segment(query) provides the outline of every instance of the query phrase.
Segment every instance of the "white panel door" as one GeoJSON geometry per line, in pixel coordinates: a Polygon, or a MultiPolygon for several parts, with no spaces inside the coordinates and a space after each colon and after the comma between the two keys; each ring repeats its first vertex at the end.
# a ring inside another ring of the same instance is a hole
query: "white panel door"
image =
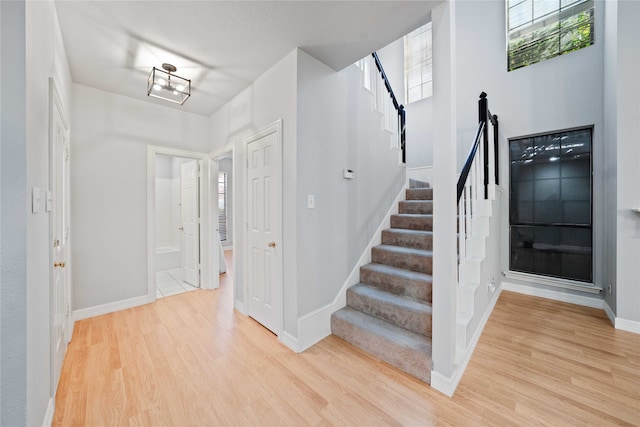
{"type": "Polygon", "coordinates": [[[247,184],[248,204],[247,208],[248,222],[248,288],[248,314],[273,332],[278,333],[281,310],[282,287],[280,234],[281,230],[281,205],[280,152],[279,133],[271,132],[247,144],[248,163],[247,184]]]}
{"type": "Polygon", "coordinates": [[[47,209],[51,208],[52,280],[51,310],[52,320],[51,342],[52,348],[52,386],[55,393],[58,382],[67,345],[71,337],[70,322],[70,285],[68,251],[69,241],[69,209],[70,205],[69,180],[69,133],[64,113],[52,83],[51,95],[52,97],[50,122],[50,170],[51,200],[47,200],[45,205],[47,209]]]}
{"type": "Polygon", "coordinates": [[[183,281],[197,287],[200,285],[199,280],[199,265],[200,261],[199,248],[199,213],[198,168],[198,164],[196,160],[181,164],[181,183],[182,249],[182,263],[183,281]]]}

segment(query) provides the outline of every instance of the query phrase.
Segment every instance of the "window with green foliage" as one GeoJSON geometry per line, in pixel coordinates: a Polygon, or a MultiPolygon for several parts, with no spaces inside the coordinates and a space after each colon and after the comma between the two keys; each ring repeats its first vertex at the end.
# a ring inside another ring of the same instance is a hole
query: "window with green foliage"
{"type": "Polygon", "coordinates": [[[510,71],[589,46],[594,43],[594,0],[507,0],[508,58],[508,70],[510,71]]]}

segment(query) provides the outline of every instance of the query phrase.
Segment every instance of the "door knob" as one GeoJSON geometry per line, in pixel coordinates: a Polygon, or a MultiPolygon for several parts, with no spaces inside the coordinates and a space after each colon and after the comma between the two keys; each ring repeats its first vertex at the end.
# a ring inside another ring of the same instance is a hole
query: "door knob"
{"type": "Polygon", "coordinates": [[[268,247],[274,248],[276,247],[276,243],[272,241],[273,242],[268,243],[268,247]]]}
{"type": "Polygon", "coordinates": [[[54,262],[54,267],[59,267],[63,268],[65,267],[65,263],[63,262],[54,262]]]}
{"type": "Polygon", "coordinates": [[[179,231],[183,231],[185,229],[183,227],[179,227],[178,229],[179,231]]]}

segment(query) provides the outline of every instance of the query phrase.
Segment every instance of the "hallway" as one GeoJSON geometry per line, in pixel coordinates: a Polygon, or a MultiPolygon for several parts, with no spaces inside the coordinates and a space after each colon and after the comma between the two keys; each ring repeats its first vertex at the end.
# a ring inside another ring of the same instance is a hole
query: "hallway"
{"type": "Polygon", "coordinates": [[[454,398],[450,399],[421,382],[373,358],[332,335],[301,354],[295,354],[258,323],[232,310],[231,267],[228,259],[228,273],[221,276],[220,289],[188,292],[132,309],[76,322],[75,336],[68,349],[57,396],[54,426],[191,425],[518,425],[637,425],[640,421],[640,336],[613,329],[602,311],[503,291],[454,398]]]}

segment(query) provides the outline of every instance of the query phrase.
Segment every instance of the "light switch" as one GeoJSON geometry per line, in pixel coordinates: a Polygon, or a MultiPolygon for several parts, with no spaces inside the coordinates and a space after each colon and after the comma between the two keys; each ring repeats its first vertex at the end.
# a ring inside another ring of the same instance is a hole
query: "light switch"
{"type": "Polygon", "coordinates": [[[46,201],[45,206],[46,212],[51,212],[52,210],[53,203],[52,192],[49,190],[47,190],[46,193],[46,201]]]}
{"type": "Polygon", "coordinates": [[[315,196],[311,194],[310,193],[307,197],[307,205],[308,209],[314,209],[315,207],[315,196]]]}
{"type": "Polygon", "coordinates": [[[38,213],[40,210],[40,200],[41,200],[39,187],[33,187],[32,190],[32,213],[38,213]]]}

